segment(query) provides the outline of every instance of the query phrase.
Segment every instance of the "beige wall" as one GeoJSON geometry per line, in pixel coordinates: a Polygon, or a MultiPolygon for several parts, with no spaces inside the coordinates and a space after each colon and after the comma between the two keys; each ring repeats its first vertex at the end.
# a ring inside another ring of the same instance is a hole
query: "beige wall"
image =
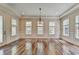
{"type": "Polygon", "coordinates": [[[21,18],[20,20],[12,15],[9,15],[9,13],[7,13],[7,11],[5,9],[3,10],[2,8],[0,8],[0,14],[1,16],[4,16],[4,28],[5,30],[4,31],[6,31],[6,35],[4,39],[6,43],[6,41],[15,40],[19,38],[28,38],[28,37],[33,38],[34,37],[35,38],[35,37],[42,37],[42,38],[46,38],[46,37],[49,38],[49,37],[52,37],[52,38],[60,38],[60,36],[61,36],[61,38],[65,39],[66,40],[75,44],[79,44],[79,42],[78,42],[79,40],[78,39],[75,39],[75,17],[76,15],[79,15],[79,9],[75,10],[75,11],[63,17],[59,20],[59,18],[56,17],[47,17],[45,18],[44,16],[42,20],[45,22],[45,27],[44,27],[45,31],[44,31],[44,35],[40,36],[36,34],[36,32],[37,30],[36,30],[36,23],[38,21],[38,17],[27,17],[25,20],[21,18]],[[13,37],[11,36],[11,20],[12,18],[16,18],[18,20],[18,24],[19,24],[17,29],[17,36],[15,36],[13,37]],[[69,24],[69,28],[70,29],[69,32],[71,32],[69,33],[69,37],[67,37],[62,35],[62,32],[63,32],[63,21],[65,18],[69,18],[69,23],[71,23],[69,24]],[[56,22],[56,34],[51,36],[48,35],[48,21],[55,21],[56,22]],[[29,20],[33,22],[32,30],[34,30],[32,31],[32,35],[30,36],[25,35],[25,21],[28,21],[29,20]],[[61,33],[61,35],[60,34],[61,33]],[[4,11],[5,10],[5,11],[4,11]]]}
{"type": "Polygon", "coordinates": [[[18,18],[13,16],[8,13],[6,12],[8,11],[3,11],[0,7],[0,16],[3,16],[4,26],[3,24],[4,28],[3,27],[5,33],[6,32],[5,36],[4,34],[4,41],[5,42],[1,43],[0,44],[1,45],[5,43],[7,43],[11,41],[17,40],[17,38],[19,37],[18,33],[19,35],[18,29],[19,31],[19,24],[17,27],[17,36],[12,37],[11,34],[11,22],[12,18],[14,18],[18,21],[20,20],[18,18]]]}
{"type": "Polygon", "coordinates": [[[40,37],[40,38],[60,38],[60,25],[59,24],[60,24],[59,18],[58,17],[48,17],[46,18],[46,17],[44,17],[42,19],[44,21],[44,24],[45,26],[44,26],[44,35],[40,36],[35,33],[38,31],[36,30],[36,23],[38,21],[38,17],[28,17],[24,20],[24,19],[20,19],[18,17],[13,16],[13,15],[9,14],[10,12],[8,11],[9,13],[7,13],[7,11],[4,8],[2,9],[2,8],[0,9],[0,16],[3,16],[3,19],[4,19],[4,30],[6,32],[6,35],[4,35],[4,42],[3,43],[0,43],[1,46],[2,44],[11,42],[11,41],[14,41],[20,38],[39,38],[40,37]],[[56,33],[55,35],[51,35],[52,36],[48,35],[48,21],[55,21],[56,22],[56,28],[55,28],[56,30],[55,33],[56,33]],[[13,17],[14,18],[19,22],[17,24],[19,25],[17,26],[17,35],[16,36],[11,36],[11,21],[13,17]],[[29,20],[33,22],[33,26],[32,26],[32,35],[31,36],[25,35],[25,21],[28,21],[29,20]],[[4,10],[3,9],[4,9],[4,10]],[[4,11],[5,10],[5,11],[4,11]]]}
{"type": "Polygon", "coordinates": [[[20,20],[19,27],[20,25],[20,38],[38,38],[36,37],[40,38],[38,37],[43,38],[51,38],[49,37],[54,38],[59,38],[60,36],[60,24],[59,26],[60,22],[58,17],[46,17],[48,18],[44,17],[43,16],[42,21],[44,21],[44,35],[39,36],[41,35],[37,35],[37,31],[36,27],[37,21],[40,19],[37,17],[28,17],[24,19],[23,16],[20,20]],[[56,23],[56,28],[54,29],[56,29],[55,33],[57,33],[55,35],[51,35],[51,37],[48,33],[48,21],[55,21],[56,23]],[[26,35],[25,32],[25,22],[27,21],[32,21],[32,35],[26,35]]]}
{"type": "Polygon", "coordinates": [[[65,16],[60,19],[60,26],[61,38],[72,43],[79,45],[79,40],[77,39],[75,39],[75,16],[79,15],[79,9],[78,9],[73,12],[65,16]],[[62,31],[63,33],[63,20],[65,20],[65,18],[69,18],[69,37],[63,36],[62,31]]]}

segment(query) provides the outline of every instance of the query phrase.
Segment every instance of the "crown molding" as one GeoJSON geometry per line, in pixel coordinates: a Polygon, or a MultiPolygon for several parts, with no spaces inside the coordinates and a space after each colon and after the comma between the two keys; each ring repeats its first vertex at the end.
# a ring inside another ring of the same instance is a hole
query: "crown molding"
{"type": "Polygon", "coordinates": [[[78,9],[79,8],[79,4],[77,4],[74,6],[66,12],[59,17],[61,18],[69,14],[70,13],[74,12],[73,11],[78,9]]]}
{"type": "MultiPolygon", "coordinates": [[[[4,11],[9,14],[12,15],[16,16],[20,16],[20,14],[18,12],[8,5],[4,3],[0,4],[0,10],[1,8],[3,12],[4,11]]],[[[56,18],[61,18],[67,15],[75,10],[79,8],[79,4],[78,4],[74,6],[72,6],[74,7],[70,9],[66,12],[60,16],[56,18]]],[[[28,18],[30,17],[26,17],[24,18],[28,18]]],[[[48,16],[47,18],[49,18],[48,16]]],[[[50,18],[51,18],[51,17],[50,16],[50,18]]],[[[54,18],[55,18],[55,17],[54,16],[54,18]]]]}
{"type": "Polygon", "coordinates": [[[0,4],[0,10],[8,14],[14,16],[18,16],[16,17],[20,16],[19,13],[18,13],[11,7],[4,3],[0,4]]]}
{"type": "MultiPolygon", "coordinates": [[[[59,17],[57,16],[42,16],[42,19],[59,19],[59,17]]],[[[25,16],[22,18],[26,18],[24,19],[29,18],[37,18],[38,20],[39,16],[25,16]]],[[[22,16],[21,15],[21,17],[22,17],[22,16]]]]}

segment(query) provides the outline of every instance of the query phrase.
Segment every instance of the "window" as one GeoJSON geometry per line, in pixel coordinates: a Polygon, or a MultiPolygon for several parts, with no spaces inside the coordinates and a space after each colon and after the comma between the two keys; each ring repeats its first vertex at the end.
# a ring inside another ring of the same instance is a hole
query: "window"
{"type": "Polygon", "coordinates": [[[69,19],[67,19],[63,21],[63,35],[68,36],[69,36],[69,19]]]}
{"type": "Polygon", "coordinates": [[[0,43],[4,42],[3,41],[3,18],[4,17],[0,16],[0,43]]]}
{"type": "Polygon", "coordinates": [[[44,30],[44,22],[43,21],[39,22],[38,20],[37,25],[37,33],[38,35],[42,35],[44,30]]]}
{"type": "Polygon", "coordinates": [[[16,19],[12,19],[12,34],[10,35],[15,36],[16,35],[16,31],[18,30],[16,30],[17,26],[17,23],[16,19]]]}
{"type": "Polygon", "coordinates": [[[76,20],[75,23],[76,21],[75,28],[75,37],[78,38],[79,38],[79,16],[76,16],[76,20]]]}
{"type": "Polygon", "coordinates": [[[55,22],[49,21],[49,35],[51,35],[55,34],[55,22]]]}
{"type": "Polygon", "coordinates": [[[26,24],[26,35],[31,35],[32,33],[32,22],[31,21],[27,21],[26,24]]]}
{"type": "Polygon", "coordinates": [[[17,51],[17,46],[16,45],[12,47],[12,55],[15,55],[17,51]]]}

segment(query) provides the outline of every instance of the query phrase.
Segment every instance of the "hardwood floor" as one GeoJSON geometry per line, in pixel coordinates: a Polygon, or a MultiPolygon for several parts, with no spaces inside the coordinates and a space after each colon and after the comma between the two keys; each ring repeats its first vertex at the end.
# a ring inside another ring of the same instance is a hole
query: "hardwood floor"
{"type": "Polygon", "coordinates": [[[7,55],[78,55],[79,53],[79,47],[71,44],[63,40],[58,39],[54,39],[50,38],[51,39],[45,38],[47,39],[43,38],[36,38],[30,39],[32,38],[24,39],[26,38],[22,39],[24,38],[20,39],[12,43],[6,45],[2,47],[0,47],[0,54],[7,55]]]}

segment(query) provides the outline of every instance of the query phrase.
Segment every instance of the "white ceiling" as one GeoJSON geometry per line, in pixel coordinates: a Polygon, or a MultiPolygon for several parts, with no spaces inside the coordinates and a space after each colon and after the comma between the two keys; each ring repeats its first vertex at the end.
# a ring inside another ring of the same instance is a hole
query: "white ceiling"
{"type": "Polygon", "coordinates": [[[8,5],[15,9],[21,16],[23,12],[25,14],[23,15],[32,16],[39,16],[39,8],[42,8],[42,16],[58,16],[62,15],[62,14],[70,9],[76,5],[75,3],[8,3],[8,5]]]}

